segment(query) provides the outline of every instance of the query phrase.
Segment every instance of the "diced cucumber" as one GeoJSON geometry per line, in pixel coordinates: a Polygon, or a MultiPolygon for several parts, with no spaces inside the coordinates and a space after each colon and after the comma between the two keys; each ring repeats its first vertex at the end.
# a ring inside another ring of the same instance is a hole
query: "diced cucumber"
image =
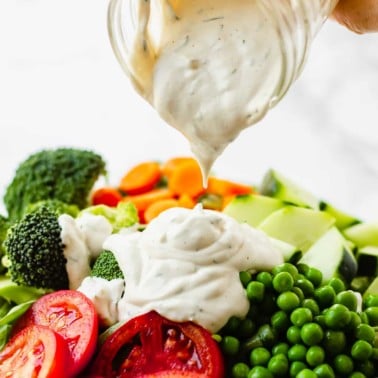
{"type": "Polygon", "coordinates": [[[302,251],[299,250],[294,246],[281,240],[279,240],[275,238],[269,237],[272,242],[282,254],[285,262],[296,263],[299,261],[299,260],[303,255],[302,251]]]}
{"type": "Polygon", "coordinates": [[[299,263],[305,263],[320,270],[323,274],[323,282],[328,282],[331,278],[336,277],[342,278],[344,280],[348,283],[357,275],[357,262],[345,239],[341,233],[336,227],[332,227],[315,243],[311,247],[303,256],[299,261],[299,263]]]}
{"type": "Polygon", "coordinates": [[[363,276],[369,276],[374,277],[378,275],[378,247],[372,246],[366,246],[358,249],[356,254],[356,258],[358,263],[358,270],[357,274],[363,276]]]}
{"type": "Polygon", "coordinates": [[[357,247],[372,246],[378,247],[378,222],[363,222],[365,223],[360,223],[347,228],[343,230],[343,235],[357,246],[357,247]]]}
{"type": "Polygon", "coordinates": [[[283,202],[277,199],[261,195],[255,194],[248,194],[246,195],[241,195],[236,197],[224,208],[223,212],[228,215],[232,217],[241,223],[246,223],[254,227],[258,226],[261,222],[264,219],[273,212],[285,206],[283,202]]]}
{"type": "Polygon", "coordinates": [[[335,226],[339,229],[342,230],[348,227],[352,226],[356,224],[361,223],[361,221],[355,217],[344,212],[338,209],[332,205],[326,202],[322,201],[321,201],[319,205],[319,209],[326,212],[334,217],[336,220],[335,226]]]}
{"type": "Polygon", "coordinates": [[[292,245],[303,252],[307,251],[309,247],[334,225],[335,219],[330,215],[322,211],[292,206],[287,206],[274,212],[262,221],[262,223],[257,227],[270,236],[283,241],[292,245]]]}
{"type": "Polygon", "coordinates": [[[369,295],[371,294],[374,295],[378,295],[378,277],[375,277],[374,279],[367,288],[363,294],[363,298],[365,298],[369,295]]]}
{"type": "Polygon", "coordinates": [[[303,207],[307,207],[315,209],[319,209],[319,202],[318,198],[311,193],[304,189],[296,183],[283,175],[276,170],[270,169],[263,178],[262,183],[259,189],[259,192],[264,195],[272,197],[277,198],[288,203],[303,207]]]}

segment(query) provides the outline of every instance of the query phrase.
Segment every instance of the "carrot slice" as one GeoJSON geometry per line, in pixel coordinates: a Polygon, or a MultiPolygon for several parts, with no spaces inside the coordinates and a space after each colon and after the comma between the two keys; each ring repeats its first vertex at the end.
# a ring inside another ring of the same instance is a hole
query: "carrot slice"
{"type": "Polygon", "coordinates": [[[93,205],[97,205],[102,204],[113,207],[117,206],[117,204],[121,201],[122,197],[121,193],[115,188],[111,187],[102,187],[95,190],[94,191],[91,196],[91,201],[93,205]]]}
{"type": "Polygon", "coordinates": [[[216,176],[210,176],[208,179],[208,184],[206,192],[223,196],[238,195],[245,194],[249,194],[253,192],[253,188],[250,186],[235,182],[215,177],[216,176]]]}
{"type": "Polygon", "coordinates": [[[122,177],[119,185],[119,189],[126,193],[131,195],[143,193],[148,191],[154,188],[162,177],[162,174],[159,163],[151,161],[147,161],[136,165],[132,168],[122,177]]]}
{"type": "Polygon", "coordinates": [[[154,189],[145,193],[140,194],[136,195],[131,195],[123,197],[122,201],[128,202],[132,202],[137,208],[139,212],[143,212],[153,203],[160,200],[172,198],[174,197],[172,191],[166,188],[157,188],[159,189],[154,189]]]}
{"type": "Polygon", "coordinates": [[[168,187],[174,194],[179,195],[186,194],[193,198],[204,192],[202,177],[202,173],[198,164],[194,159],[191,159],[186,161],[179,164],[176,169],[172,171],[171,175],[168,181],[168,187]]]}
{"type": "Polygon", "coordinates": [[[161,168],[163,176],[164,176],[168,179],[170,178],[172,174],[182,163],[191,162],[196,162],[194,158],[190,157],[183,156],[181,157],[176,157],[169,159],[165,162],[162,164],[161,168]]]}
{"type": "Polygon", "coordinates": [[[144,215],[144,219],[145,223],[148,223],[162,212],[170,208],[177,207],[179,206],[179,201],[175,199],[163,199],[157,201],[153,203],[145,210],[144,215]]]}

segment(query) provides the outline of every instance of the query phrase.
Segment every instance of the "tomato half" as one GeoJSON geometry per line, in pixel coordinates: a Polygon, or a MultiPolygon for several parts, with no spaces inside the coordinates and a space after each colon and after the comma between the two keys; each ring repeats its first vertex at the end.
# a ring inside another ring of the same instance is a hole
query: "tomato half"
{"type": "Polygon", "coordinates": [[[218,345],[207,330],[191,322],[178,323],[167,319],[153,311],[132,319],[119,328],[107,338],[101,348],[92,368],[93,373],[106,378],[116,377],[127,378],[185,378],[222,378],[224,373],[223,360],[218,345]]]}
{"type": "Polygon", "coordinates": [[[33,325],[23,329],[10,339],[6,346],[0,353],[0,377],[24,378],[28,377],[41,378],[63,378],[65,368],[69,358],[68,346],[62,336],[47,327],[33,325]]]}
{"type": "Polygon", "coordinates": [[[98,317],[94,305],[85,295],[80,292],[72,290],[61,290],[43,296],[37,300],[21,318],[15,326],[16,331],[33,324],[46,326],[58,333],[62,336],[68,345],[71,357],[70,363],[68,366],[69,370],[65,376],[73,376],[82,371],[92,357],[96,348],[98,335],[98,317]]]}

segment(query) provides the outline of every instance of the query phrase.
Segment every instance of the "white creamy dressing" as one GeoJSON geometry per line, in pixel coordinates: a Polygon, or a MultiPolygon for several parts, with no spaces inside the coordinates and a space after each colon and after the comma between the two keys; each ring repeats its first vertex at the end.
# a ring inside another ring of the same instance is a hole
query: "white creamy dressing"
{"type": "Polygon", "coordinates": [[[189,140],[192,150],[200,164],[205,178],[215,160],[230,142],[234,140],[243,129],[261,119],[267,111],[280,81],[282,61],[277,33],[264,14],[258,1],[250,0],[181,0],[134,1],[136,9],[135,27],[136,35],[129,53],[130,57],[127,63],[134,84],[139,93],[146,98],[168,124],[176,128],[189,140]]]}
{"type": "Polygon", "coordinates": [[[89,276],[91,271],[90,264],[92,259],[98,256],[102,249],[103,242],[112,233],[112,226],[105,217],[100,215],[84,214],[76,219],[67,214],[63,214],[58,217],[58,222],[61,228],[61,237],[64,247],[64,255],[67,261],[66,266],[69,282],[69,289],[77,289],[85,277],[89,276]]]}
{"type": "Polygon", "coordinates": [[[214,332],[220,329],[232,315],[244,317],[249,309],[249,303],[239,278],[239,271],[253,271],[261,269],[270,269],[274,266],[283,262],[282,254],[275,248],[267,236],[262,232],[240,223],[222,213],[203,209],[199,205],[193,210],[182,208],[174,208],[166,211],[152,221],[143,232],[137,232],[129,234],[112,234],[104,243],[104,248],[110,250],[114,253],[126,279],[125,291],[118,304],[118,321],[124,321],[153,309],[172,320],[179,321],[191,320],[214,332]]]}

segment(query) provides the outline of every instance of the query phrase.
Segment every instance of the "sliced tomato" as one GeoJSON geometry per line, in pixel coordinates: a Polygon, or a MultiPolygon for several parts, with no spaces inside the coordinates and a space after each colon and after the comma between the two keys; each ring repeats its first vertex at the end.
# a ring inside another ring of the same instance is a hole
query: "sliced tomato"
{"type": "Polygon", "coordinates": [[[14,328],[18,330],[33,324],[46,326],[58,333],[62,336],[68,345],[71,357],[70,365],[66,366],[69,370],[66,375],[72,376],[82,371],[92,357],[96,348],[98,335],[98,317],[93,303],[82,293],[74,290],[61,290],[45,295],[38,299],[20,319],[14,328]]]}
{"type": "Polygon", "coordinates": [[[5,347],[0,353],[0,377],[24,378],[28,377],[39,378],[63,378],[65,369],[69,360],[69,353],[67,344],[62,336],[47,327],[33,325],[25,328],[12,337],[5,347]]]}
{"type": "Polygon", "coordinates": [[[185,378],[222,378],[224,373],[223,360],[218,345],[207,330],[200,326],[191,322],[178,323],[167,319],[153,311],[130,320],[108,337],[102,346],[92,368],[93,373],[106,378],[114,377],[129,378],[185,378]]]}

